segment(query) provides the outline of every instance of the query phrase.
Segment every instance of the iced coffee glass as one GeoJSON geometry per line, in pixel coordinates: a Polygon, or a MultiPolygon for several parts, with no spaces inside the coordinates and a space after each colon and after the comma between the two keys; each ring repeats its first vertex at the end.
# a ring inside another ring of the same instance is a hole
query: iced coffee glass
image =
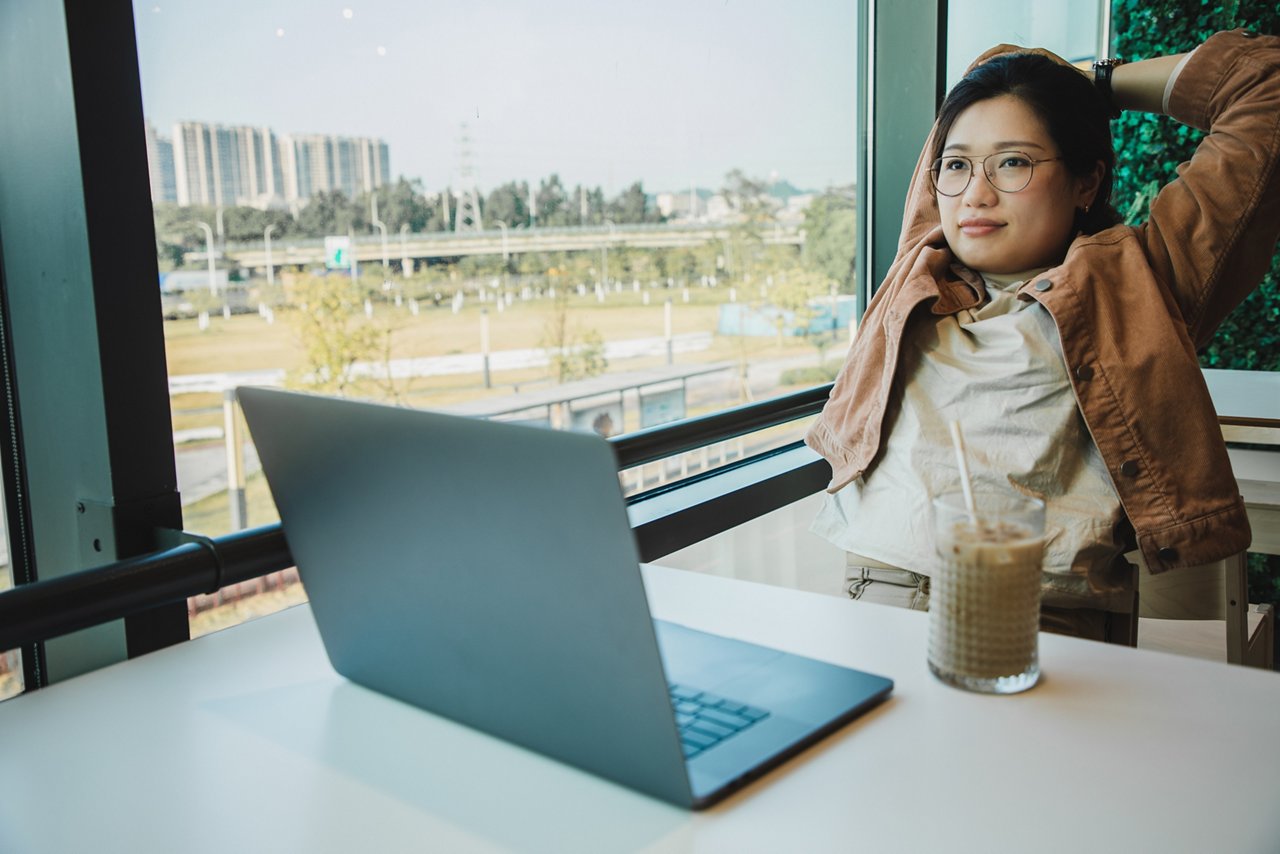
{"type": "Polygon", "coordinates": [[[944,495],[934,501],[938,561],[930,585],[928,663],[932,672],[945,682],[972,691],[1001,694],[1016,693],[1032,687],[1039,678],[1038,643],[1041,571],[1044,537],[1044,502],[1016,494],[980,493],[975,496],[976,522],[969,514],[962,494],[944,495]]]}

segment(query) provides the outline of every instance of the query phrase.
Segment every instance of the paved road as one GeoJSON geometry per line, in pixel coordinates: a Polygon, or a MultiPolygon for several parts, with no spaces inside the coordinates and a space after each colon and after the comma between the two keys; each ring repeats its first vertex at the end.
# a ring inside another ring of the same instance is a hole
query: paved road
{"type": "MultiPolygon", "coordinates": [[[[225,445],[220,443],[201,443],[195,447],[179,447],[176,455],[178,484],[183,506],[227,490],[227,451],[225,445]]],[[[245,444],[245,477],[260,470],[260,463],[254,446],[250,443],[245,444]]]]}

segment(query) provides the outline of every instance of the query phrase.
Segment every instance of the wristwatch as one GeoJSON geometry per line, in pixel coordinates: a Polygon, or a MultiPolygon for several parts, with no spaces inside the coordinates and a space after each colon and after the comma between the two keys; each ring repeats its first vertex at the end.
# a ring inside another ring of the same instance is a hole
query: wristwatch
{"type": "Polygon", "coordinates": [[[1125,60],[1116,58],[1105,58],[1093,62],[1092,67],[1094,74],[1094,86],[1102,96],[1109,109],[1111,119],[1116,119],[1120,117],[1122,111],[1114,104],[1112,88],[1112,74],[1114,68],[1125,63],[1125,60]]]}

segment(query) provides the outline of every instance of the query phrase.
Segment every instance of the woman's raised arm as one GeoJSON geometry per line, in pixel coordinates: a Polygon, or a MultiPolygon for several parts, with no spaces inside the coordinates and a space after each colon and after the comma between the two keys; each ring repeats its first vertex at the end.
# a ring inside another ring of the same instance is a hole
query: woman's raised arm
{"type": "Polygon", "coordinates": [[[1170,78],[1186,54],[1151,58],[1116,67],[1112,73],[1112,100],[1115,106],[1121,109],[1157,113],[1165,113],[1164,99],[1170,78]]]}
{"type": "MultiPolygon", "coordinates": [[[[1235,31],[1216,34],[1196,49],[1178,74],[1167,99],[1167,114],[1189,126],[1208,131],[1190,161],[1179,166],[1177,177],[1160,191],[1151,207],[1149,220],[1137,230],[1151,268],[1176,301],[1195,348],[1205,345],[1225,316],[1256,287],[1270,265],[1280,231],[1280,48],[1280,38],[1235,31]]],[[[1121,66],[1113,72],[1113,89],[1118,105],[1160,112],[1166,83],[1180,58],[1164,57],[1121,66]]]]}

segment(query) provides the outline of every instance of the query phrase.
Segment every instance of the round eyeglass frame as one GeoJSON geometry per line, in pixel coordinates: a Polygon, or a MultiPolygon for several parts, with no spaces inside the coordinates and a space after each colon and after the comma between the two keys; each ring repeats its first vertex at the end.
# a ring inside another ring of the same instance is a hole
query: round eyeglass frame
{"type": "Polygon", "coordinates": [[[974,165],[980,167],[988,182],[996,191],[1009,194],[1020,192],[1028,187],[1034,175],[1035,167],[1040,163],[1064,160],[1063,156],[1035,159],[1022,150],[1006,149],[980,157],[954,154],[935,159],[929,170],[931,182],[936,192],[947,197],[956,197],[965,193],[972,182],[975,172],[974,165]],[[1030,165],[1026,181],[1022,186],[1012,190],[1002,188],[996,184],[991,173],[986,167],[987,160],[994,156],[1016,154],[1028,161],[1030,165]],[[971,166],[966,184],[955,192],[946,192],[938,186],[941,164],[945,160],[958,158],[968,160],[971,166]]]}

